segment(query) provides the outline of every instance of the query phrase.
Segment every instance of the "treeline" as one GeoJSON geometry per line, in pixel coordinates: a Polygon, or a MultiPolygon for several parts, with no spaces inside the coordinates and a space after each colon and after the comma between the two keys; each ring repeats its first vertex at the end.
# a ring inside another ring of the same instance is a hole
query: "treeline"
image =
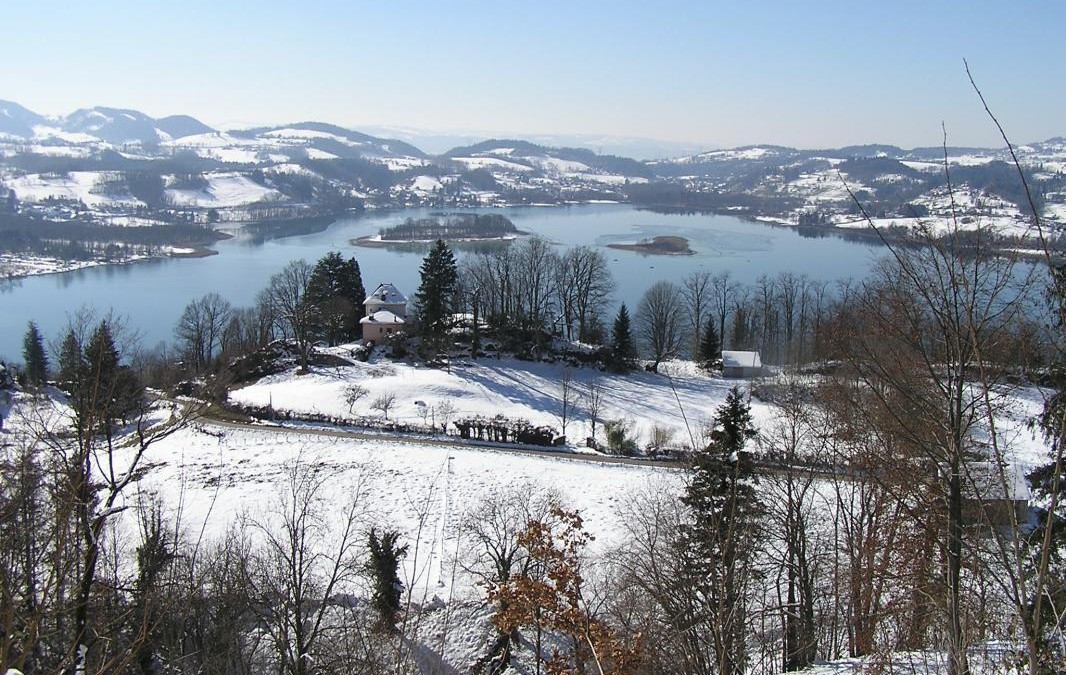
{"type": "Polygon", "coordinates": [[[518,232],[512,221],[505,216],[497,214],[449,214],[416,219],[408,218],[401,224],[378,229],[382,239],[393,240],[425,240],[500,237],[518,232]]]}
{"type": "Polygon", "coordinates": [[[117,227],[79,220],[63,221],[51,221],[18,214],[0,214],[0,250],[50,255],[70,259],[82,259],[92,251],[111,245],[137,247],[143,249],[167,245],[188,246],[203,246],[218,240],[223,236],[204,227],[184,224],[126,227],[117,227]]]}

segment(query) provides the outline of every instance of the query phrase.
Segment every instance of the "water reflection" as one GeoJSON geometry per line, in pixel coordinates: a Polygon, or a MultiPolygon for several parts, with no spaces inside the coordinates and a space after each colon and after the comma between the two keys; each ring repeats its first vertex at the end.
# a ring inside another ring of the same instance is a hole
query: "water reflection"
{"type": "MultiPolygon", "coordinates": [[[[174,258],[109,267],[99,267],[0,283],[0,358],[20,358],[22,334],[29,319],[37,321],[46,337],[52,338],[62,329],[67,313],[86,305],[102,311],[114,307],[142,331],[147,345],[172,340],[172,329],[186,303],[212,291],[218,292],[235,306],[250,306],[269,278],[290,261],[301,257],[311,263],[332,250],[358,259],[366,287],[388,280],[412,296],[419,283],[419,267],[427,249],[395,250],[352,246],[352,240],[411,218],[425,217],[436,208],[368,212],[303,234],[284,231],[281,239],[243,231],[212,246],[220,254],[202,258],[174,258]]],[[[474,210],[507,215],[519,229],[540,235],[562,248],[579,244],[600,247],[663,235],[686,237],[696,255],[639,257],[637,252],[605,250],[617,287],[613,300],[635,307],[644,291],[659,278],[677,282],[692,271],[729,271],[737,281],[752,283],[761,275],[789,271],[825,281],[866,275],[877,250],[869,240],[850,242],[838,237],[812,237],[793,228],[775,227],[730,217],[701,214],[656,213],[623,205],[587,205],[555,208],[531,207],[474,210]]],[[[460,259],[475,252],[457,246],[460,259]]]]}

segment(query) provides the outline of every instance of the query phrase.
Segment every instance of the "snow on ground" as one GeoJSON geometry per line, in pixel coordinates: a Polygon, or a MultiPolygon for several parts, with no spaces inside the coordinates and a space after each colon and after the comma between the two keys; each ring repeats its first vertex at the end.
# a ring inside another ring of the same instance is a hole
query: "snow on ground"
{"type": "Polygon", "coordinates": [[[18,254],[0,253],[0,279],[21,277],[64,272],[105,264],[100,261],[70,261],[47,257],[18,254]]]}
{"type": "Polygon", "coordinates": [[[81,201],[91,208],[118,204],[130,206],[140,205],[139,201],[130,197],[116,197],[99,193],[97,188],[112,176],[112,172],[88,171],[72,171],[64,174],[31,174],[3,179],[7,188],[14,189],[20,201],[39,202],[51,198],[81,201]]]}
{"type": "Polygon", "coordinates": [[[42,125],[33,126],[34,137],[40,139],[55,138],[68,143],[79,144],[100,144],[101,142],[99,138],[90,134],[78,132],[66,132],[59,128],[42,125]]]}
{"type": "Polygon", "coordinates": [[[642,177],[630,177],[619,175],[584,173],[573,174],[573,176],[581,180],[598,182],[611,185],[622,185],[627,183],[638,184],[643,184],[649,181],[642,177]]]}
{"type": "Polygon", "coordinates": [[[511,171],[526,172],[533,171],[533,168],[516,162],[509,161],[495,157],[490,157],[483,156],[479,157],[459,157],[453,158],[453,161],[463,164],[467,169],[479,169],[489,167],[511,171]]]}
{"type": "Polygon", "coordinates": [[[253,164],[259,162],[259,153],[255,149],[251,149],[238,147],[202,147],[196,149],[196,154],[205,158],[216,159],[223,162],[245,164],[253,164]]]}
{"type": "Polygon", "coordinates": [[[314,177],[319,176],[315,172],[299,164],[291,163],[285,163],[277,164],[264,168],[264,172],[268,173],[272,172],[277,173],[300,175],[314,177]]]}
{"type": "Polygon", "coordinates": [[[245,176],[235,172],[220,172],[203,175],[208,182],[207,187],[199,190],[187,190],[167,189],[166,193],[175,205],[205,207],[234,207],[264,201],[278,200],[283,196],[276,190],[264,187],[245,176]]]}
{"type": "Polygon", "coordinates": [[[409,189],[416,192],[427,193],[433,193],[442,187],[441,181],[434,177],[425,175],[413,178],[409,186],[409,189]]]}
{"type": "MultiPolygon", "coordinates": [[[[276,409],[344,416],[349,414],[343,391],[348,384],[358,383],[370,393],[355,406],[355,415],[381,416],[368,406],[379,396],[388,392],[396,395],[396,406],[389,414],[389,419],[421,424],[419,400],[430,410],[442,402],[449,401],[456,411],[452,419],[478,415],[490,418],[498,414],[560,429],[561,383],[564,365],[503,359],[484,359],[451,366],[451,371],[399,362],[362,363],[332,369],[316,369],[302,377],[286,371],[230,393],[231,401],[258,406],[270,404],[276,409]]],[[[602,419],[630,419],[635,433],[646,441],[655,424],[674,430],[676,444],[690,444],[688,427],[697,438],[731,387],[746,381],[708,377],[683,361],[660,366],[663,371],[674,369],[675,375],[638,372],[623,376],[607,374],[592,368],[570,369],[576,397],[583,396],[590,382],[597,382],[604,390],[604,407],[597,433],[602,435],[602,419]]],[[[584,439],[591,430],[583,413],[572,413],[567,430],[568,439],[584,439]]],[[[769,416],[769,407],[753,400],[753,411],[758,419],[769,416]]]]}
{"type": "Polygon", "coordinates": [[[34,144],[20,147],[16,154],[33,154],[54,157],[61,157],[84,158],[88,157],[93,153],[93,149],[83,146],[51,145],[34,144]]]}
{"type": "Polygon", "coordinates": [[[1045,205],[1044,217],[1050,219],[1055,220],[1061,223],[1066,223],[1066,203],[1050,203],[1045,205]]]}
{"type": "Polygon", "coordinates": [[[567,160],[551,157],[529,157],[528,160],[537,165],[543,170],[549,173],[562,174],[586,173],[591,170],[589,166],[581,162],[567,160]]]}
{"type": "MultiPolygon", "coordinates": [[[[620,541],[619,514],[631,491],[665,483],[680,488],[680,472],[660,468],[606,464],[548,456],[544,457],[389,440],[360,440],[266,430],[221,428],[207,425],[182,431],[153,447],[149,461],[152,467],[140,484],[140,490],[164,495],[171,508],[178,509],[185,531],[220,537],[242,512],[258,516],[275,504],[290,469],[297,463],[322,473],[324,502],[330,513],[338,513],[361,486],[366,490],[370,522],[400,530],[410,547],[404,563],[405,584],[418,594],[426,589],[443,595],[451,582],[451,562],[457,554],[458,535],[464,512],[499,490],[531,484],[540,489],[555,488],[568,508],[579,509],[588,532],[597,537],[590,553],[602,552],[620,541]]],[[[468,579],[457,579],[458,591],[481,595],[468,579]]]]}
{"type": "Polygon", "coordinates": [[[367,160],[385,165],[391,171],[403,171],[411,168],[424,166],[428,164],[426,160],[408,157],[368,157],[367,160]]]}
{"type": "Polygon", "coordinates": [[[851,197],[848,192],[848,186],[854,192],[861,190],[875,191],[870,188],[849,179],[846,187],[844,183],[834,169],[804,174],[785,185],[784,192],[805,198],[808,204],[827,202],[851,202],[851,197]]]}
{"type": "Polygon", "coordinates": [[[306,154],[308,159],[317,160],[325,160],[338,158],[338,155],[315,148],[311,147],[306,149],[306,154]]]}

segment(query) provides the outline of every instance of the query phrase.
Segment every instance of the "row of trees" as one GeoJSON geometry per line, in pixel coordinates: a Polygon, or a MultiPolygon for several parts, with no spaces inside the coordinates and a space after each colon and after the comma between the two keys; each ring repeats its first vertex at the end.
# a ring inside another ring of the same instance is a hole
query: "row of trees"
{"type": "Polygon", "coordinates": [[[313,265],[301,260],[294,261],[272,277],[252,308],[236,309],[217,293],[210,293],[186,306],[175,329],[177,347],[190,373],[197,375],[211,372],[220,357],[230,358],[251,353],[277,338],[285,337],[293,340],[302,368],[307,367],[312,345],[319,340],[331,345],[359,338],[359,320],[363,315],[363,302],[366,296],[358,263],[353,257],[345,261],[337,252],[330,252],[313,265]]]}

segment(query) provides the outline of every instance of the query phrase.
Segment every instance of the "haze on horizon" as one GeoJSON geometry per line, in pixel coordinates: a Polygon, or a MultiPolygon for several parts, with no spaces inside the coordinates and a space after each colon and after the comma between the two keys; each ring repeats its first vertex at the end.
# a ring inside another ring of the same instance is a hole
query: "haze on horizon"
{"type": "Polygon", "coordinates": [[[1066,135],[1066,40],[1066,4],[1054,2],[885,3],[819,2],[710,3],[701,1],[538,3],[423,2],[355,3],[327,0],[301,5],[271,0],[220,5],[199,0],[161,5],[104,0],[96,3],[21,3],[4,9],[9,59],[0,95],[46,115],[99,105],[139,109],[155,117],[187,113],[219,128],[316,120],[352,127],[404,127],[478,136],[594,135],[648,138],[710,148],[765,143],[804,147],[834,147],[877,142],[907,147],[940,145],[944,123],[950,145],[1002,146],[966,79],[964,59],[1015,143],[1066,135]]]}

